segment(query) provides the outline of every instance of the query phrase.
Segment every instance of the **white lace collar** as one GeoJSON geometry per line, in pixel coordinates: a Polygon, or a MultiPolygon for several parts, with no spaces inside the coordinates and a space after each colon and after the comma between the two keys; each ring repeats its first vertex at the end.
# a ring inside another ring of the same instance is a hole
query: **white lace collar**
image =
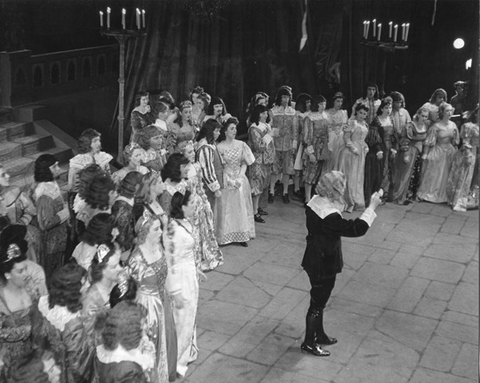
{"type": "Polygon", "coordinates": [[[48,300],[49,295],[40,297],[38,304],[38,308],[40,312],[55,328],[62,332],[63,332],[67,323],[81,315],[80,310],[76,313],[72,313],[65,307],[56,305],[50,310],[48,300]]]}
{"type": "Polygon", "coordinates": [[[128,205],[133,206],[134,204],[134,198],[128,198],[124,196],[120,195],[116,198],[115,202],[119,201],[123,201],[127,203],[128,205]]]}
{"type": "Polygon", "coordinates": [[[306,204],[322,219],[333,213],[338,213],[341,217],[342,215],[341,211],[331,202],[326,198],[316,195],[306,204]]]}
{"type": "Polygon", "coordinates": [[[96,353],[97,357],[100,362],[105,364],[116,363],[120,363],[125,361],[134,362],[141,366],[144,371],[152,369],[154,365],[154,360],[151,354],[142,353],[138,348],[131,350],[125,350],[120,344],[116,349],[112,351],[105,349],[103,345],[96,346],[96,353]]]}

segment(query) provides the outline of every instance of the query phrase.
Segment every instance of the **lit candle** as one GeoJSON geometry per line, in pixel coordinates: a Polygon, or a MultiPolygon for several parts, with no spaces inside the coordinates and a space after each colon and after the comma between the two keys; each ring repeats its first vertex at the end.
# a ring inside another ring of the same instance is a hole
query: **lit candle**
{"type": "Polygon", "coordinates": [[[142,9],[142,25],[144,29],[146,27],[145,18],[145,11],[146,10],[142,9]]]}
{"type": "Polygon", "coordinates": [[[402,40],[405,40],[405,23],[402,23],[402,40]]]}
{"type": "Polygon", "coordinates": [[[410,24],[408,22],[406,25],[406,29],[405,42],[407,42],[408,38],[410,24]]]}
{"type": "Polygon", "coordinates": [[[382,40],[381,39],[381,35],[382,25],[380,22],[378,25],[378,41],[382,40]]]}
{"type": "Polygon", "coordinates": [[[363,38],[366,39],[366,22],[364,19],[363,24],[363,38]]]}
{"type": "Polygon", "coordinates": [[[396,24],[394,27],[394,42],[398,41],[397,40],[398,29],[398,25],[396,24]]]}
{"type": "Polygon", "coordinates": [[[371,21],[367,21],[366,37],[367,40],[368,38],[369,30],[370,22],[371,21]]]}
{"type": "Polygon", "coordinates": [[[103,28],[103,12],[101,11],[99,12],[100,18],[100,27],[103,28]]]}
{"type": "Polygon", "coordinates": [[[126,9],[124,8],[122,8],[122,28],[125,29],[126,29],[126,9]]]}
{"type": "Polygon", "coordinates": [[[376,19],[374,19],[373,22],[373,36],[375,39],[376,35],[376,19]]]}
{"type": "Polygon", "coordinates": [[[107,28],[110,29],[110,20],[111,8],[109,7],[107,7],[107,28]]]}
{"type": "Polygon", "coordinates": [[[139,9],[137,7],[136,9],[136,23],[137,29],[140,29],[141,27],[141,20],[140,22],[141,13],[139,9]]]}
{"type": "Polygon", "coordinates": [[[389,23],[389,36],[390,40],[392,37],[392,33],[393,23],[391,20],[389,23]]]}

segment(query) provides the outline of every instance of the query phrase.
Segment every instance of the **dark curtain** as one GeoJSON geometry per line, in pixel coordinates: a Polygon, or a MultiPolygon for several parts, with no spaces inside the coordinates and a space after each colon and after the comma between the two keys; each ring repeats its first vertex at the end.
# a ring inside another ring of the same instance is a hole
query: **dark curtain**
{"type": "MultiPolygon", "coordinates": [[[[245,110],[250,99],[257,91],[263,91],[271,95],[271,101],[280,85],[287,84],[293,88],[295,96],[302,92],[317,94],[325,89],[325,71],[318,74],[315,61],[322,29],[321,25],[335,11],[338,21],[331,58],[327,65],[331,65],[337,59],[341,36],[342,8],[329,1],[308,0],[307,32],[308,38],[305,46],[300,52],[301,26],[305,10],[305,0],[161,0],[145,4],[147,15],[147,33],[145,37],[130,41],[127,46],[125,100],[125,124],[127,139],[129,134],[129,115],[134,106],[134,95],[141,90],[149,90],[151,94],[157,94],[162,90],[169,90],[178,103],[187,98],[191,89],[200,84],[210,95],[223,97],[229,112],[240,119],[239,133],[245,132],[245,110]]],[[[110,130],[114,133],[118,126],[114,116],[110,130]]]]}

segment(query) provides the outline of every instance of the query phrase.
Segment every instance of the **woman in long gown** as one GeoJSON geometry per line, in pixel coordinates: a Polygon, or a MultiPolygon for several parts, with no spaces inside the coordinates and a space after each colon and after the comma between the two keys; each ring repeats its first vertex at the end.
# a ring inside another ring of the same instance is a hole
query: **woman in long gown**
{"type": "Polygon", "coordinates": [[[472,180],[474,172],[475,162],[479,144],[479,126],[472,123],[467,123],[462,126],[461,131],[462,146],[455,154],[447,185],[447,190],[448,204],[452,206],[453,210],[458,211],[466,211],[468,204],[468,200],[471,190],[472,180]]]}
{"type": "Polygon", "coordinates": [[[449,103],[444,103],[439,106],[438,112],[440,120],[432,125],[429,129],[425,143],[424,151],[422,157],[424,160],[421,183],[417,195],[420,200],[436,203],[444,203],[448,201],[446,191],[448,178],[456,148],[459,142],[459,133],[456,124],[450,120],[454,109],[449,103]]]}
{"type": "Polygon", "coordinates": [[[344,146],[340,149],[338,170],[342,172],[346,178],[345,197],[346,207],[345,211],[350,212],[354,210],[361,210],[365,209],[364,188],[365,157],[368,152],[368,147],[365,141],[368,131],[368,126],[365,120],[368,112],[368,108],[360,103],[355,109],[355,114],[354,118],[349,120],[347,125],[344,129],[344,146]]]}
{"type": "Polygon", "coordinates": [[[0,381],[5,382],[10,376],[10,370],[17,359],[29,353],[32,349],[31,326],[31,311],[33,306],[40,296],[39,290],[32,279],[26,276],[27,262],[26,253],[20,249],[26,250],[27,245],[25,240],[18,241],[24,244],[12,242],[1,249],[0,258],[0,272],[1,276],[0,295],[0,358],[3,362],[3,368],[0,366],[0,381]]]}
{"type": "Polygon", "coordinates": [[[393,201],[398,203],[407,205],[415,201],[417,197],[417,192],[419,185],[422,163],[423,144],[427,135],[428,110],[422,106],[416,113],[412,121],[405,126],[402,130],[399,142],[399,152],[394,161],[394,170],[395,168],[394,178],[393,201]]]}
{"type": "Polygon", "coordinates": [[[328,115],[325,111],[326,105],[326,100],[323,96],[319,96],[314,101],[316,111],[311,113],[305,118],[304,129],[304,140],[305,145],[303,178],[305,183],[305,204],[311,199],[312,186],[316,184],[318,180],[324,172],[331,157],[328,146],[328,129],[329,119],[328,115]]]}
{"type": "Polygon", "coordinates": [[[177,332],[178,347],[177,360],[177,371],[180,376],[185,376],[187,369],[187,365],[195,360],[198,354],[198,348],[196,342],[196,318],[199,295],[198,277],[203,275],[197,267],[194,251],[195,245],[195,239],[193,233],[193,225],[191,221],[195,208],[191,193],[187,190],[185,194],[175,193],[172,199],[171,219],[164,237],[168,266],[167,289],[173,303],[173,311],[177,332]]]}
{"type": "Polygon", "coordinates": [[[392,168],[391,163],[397,152],[397,145],[398,141],[391,116],[392,106],[392,99],[387,96],[381,103],[377,111],[377,115],[373,120],[369,127],[369,131],[365,140],[368,146],[369,150],[366,156],[365,163],[364,195],[366,205],[368,205],[370,197],[372,194],[382,188],[384,193],[382,197],[386,200],[388,195],[391,198],[389,189],[392,183],[392,168]]]}
{"type": "Polygon", "coordinates": [[[247,174],[252,190],[252,198],[255,223],[256,222],[264,223],[265,221],[261,216],[259,209],[259,202],[262,195],[267,195],[272,171],[275,158],[275,149],[273,139],[273,132],[271,126],[266,122],[268,117],[268,110],[266,106],[262,105],[256,105],[253,110],[250,119],[252,123],[248,131],[248,144],[252,151],[255,157],[255,162],[247,168],[247,174]]]}
{"type": "Polygon", "coordinates": [[[428,121],[429,119],[429,126],[438,121],[439,121],[439,108],[442,103],[447,101],[447,92],[441,88],[437,88],[432,94],[428,102],[427,102],[422,106],[428,110],[429,114],[428,121]]]}
{"type": "Polygon", "coordinates": [[[43,296],[39,299],[37,309],[33,312],[32,329],[35,345],[40,348],[49,349],[54,353],[56,362],[60,367],[62,372],[62,382],[71,383],[87,383],[91,382],[93,367],[94,345],[88,337],[82,317],[82,305],[81,298],[88,286],[86,270],[77,264],[70,263],[65,265],[54,273],[49,288],[49,295],[43,296]]]}
{"type": "Polygon", "coordinates": [[[136,223],[137,242],[136,246],[128,260],[129,271],[138,286],[137,297],[137,302],[146,308],[147,312],[146,323],[148,337],[155,346],[156,354],[155,366],[150,373],[150,381],[154,382],[165,383],[169,381],[169,377],[176,377],[176,365],[171,364],[172,358],[176,358],[176,349],[170,347],[167,354],[167,344],[165,320],[165,316],[168,315],[169,303],[165,296],[165,283],[168,271],[166,259],[160,240],[162,233],[161,221],[146,210],[136,223]]]}
{"type": "Polygon", "coordinates": [[[217,240],[220,245],[228,244],[234,242],[240,243],[244,247],[248,246],[247,242],[251,239],[255,238],[255,231],[254,216],[250,185],[246,176],[246,168],[253,163],[255,158],[251,150],[246,143],[235,139],[237,129],[238,119],[232,117],[227,120],[223,126],[217,147],[223,165],[224,175],[224,179],[222,193],[220,197],[217,201],[216,218],[216,234],[217,240]]]}
{"type": "Polygon", "coordinates": [[[193,141],[197,133],[197,128],[194,124],[192,120],[192,101],[184,101],[180,103],[179,110],[176,118],[170,126],[169,128],[174,135],[176,144],[175,151],[179,152],[179,144],[184,141],[193,141]]]}
{"type": "Polygon", "coordinates": [[[348,115],[346,110],[342,108],[345,97],[341,92],[337,92],[333,98],[333,107],[325,111],[329,116],[328,133],[329,131],[328,144],[331,154],[331,158],[327,165],[328,165],[326,171],[338,170],[339,152],[344,143],[343,138],[343,129],[346,125],[348,120],[348,115]]]}
{"type": "Polygon", "coordinates": [[[202,170],[200,164],[195,161],[195,153],[193,143],[189,142],[185,142],[180,145],[180,150],[185,157],[190,161],[186,166],[187,180],[187,188],[192,193],[190,197],[195,208],[193,216],[191,217],[194,228],[195,246],[195,254],[197,263],[202,271],[212,270],[223,264],[223,256],[215,237],[215,231],[212,210],[205,193],[202,180],[202,170]]]}

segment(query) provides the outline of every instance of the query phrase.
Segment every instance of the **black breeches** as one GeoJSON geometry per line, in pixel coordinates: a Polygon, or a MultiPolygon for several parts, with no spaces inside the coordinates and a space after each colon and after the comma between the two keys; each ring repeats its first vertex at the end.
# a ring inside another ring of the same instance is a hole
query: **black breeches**
{"type": "Polygon", "coordinates": [[[319,311],[324,309],[330,297],[335,284],[336,275],[328,278],[323,277],[321,278],[317,276],[312,274],[308,274],[310,281],[311,286],[310,295],[310,305],[308,311],[308,315],[318,316],[319,311]]]}

